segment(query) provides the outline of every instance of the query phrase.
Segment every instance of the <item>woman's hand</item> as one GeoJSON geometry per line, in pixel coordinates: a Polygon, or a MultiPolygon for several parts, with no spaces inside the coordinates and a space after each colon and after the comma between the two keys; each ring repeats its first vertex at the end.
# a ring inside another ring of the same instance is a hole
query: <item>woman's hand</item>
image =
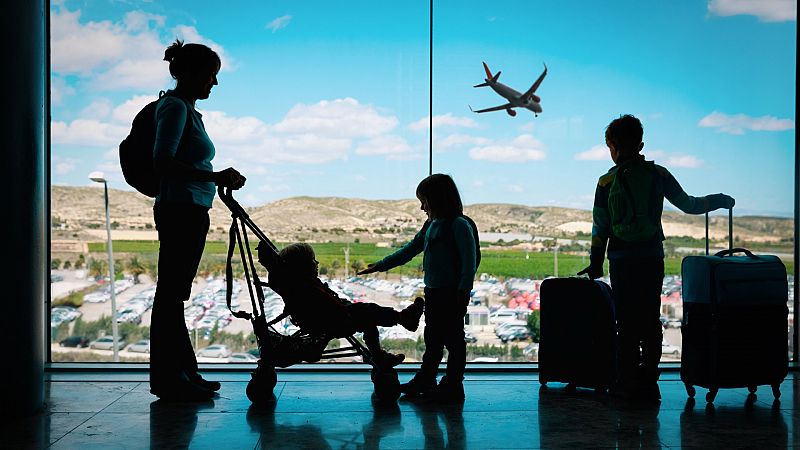
{"type": "Polygon", "coordinates": [[[364,269],[358,272],[357,271],[357,275],[363,275],[371,273],[377,272],[378,270],[375,264],[368,264],[367,268],[364,269]]]}
{"type": "Polygon", "coordinates": [[[246,178],[233,168],[230,167],[219,172],[214,172],[214,181],[216,185],[230,188],[236,190],[244,186],[246,178]]]}

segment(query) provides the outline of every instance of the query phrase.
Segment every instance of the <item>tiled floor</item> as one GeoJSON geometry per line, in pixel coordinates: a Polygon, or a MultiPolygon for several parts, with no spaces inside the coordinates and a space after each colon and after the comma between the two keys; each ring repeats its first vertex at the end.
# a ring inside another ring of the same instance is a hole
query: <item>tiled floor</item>
{"type": "MultiPolygon", "coordinates": [[[[403,401],[387,406],[371,401],[372,388],[368,373],[283,372],[274,391],[276,400],[267,407],[252,407],[244,393],[248,375],[244,373],[206,374],[207,378],[224,380],[220,397],[205,404],[165,404],[149,394],[145,374],[109,375],[100,373],[52,374],[46,388],[46,411],[34,417],[3,422],[0,437],[0,448],[112,449],[137,448],[200,448],[219,449],[284,448],[322,449],[327,448],[596,448],[600,447],[693,448],[782,448],[800,445],[800,376],[792,372],[783,384],[781,401],[774,403],[769,387],[761,387],[755,400],[748,402],[746,389],[721,390],[712,408],[705,405],[705,390],[698,388],[697,404],[689,401],[676,372],[662,375],[663,402],[657,407],[642,407],[582,390],[570,393],[557,383],[541,390],[535,373],[469,373],[465,384],[467,399],[462,407],[403,401]]],[[[401,373],[401,382],[409,378],[412,373],[401,373]]]]}

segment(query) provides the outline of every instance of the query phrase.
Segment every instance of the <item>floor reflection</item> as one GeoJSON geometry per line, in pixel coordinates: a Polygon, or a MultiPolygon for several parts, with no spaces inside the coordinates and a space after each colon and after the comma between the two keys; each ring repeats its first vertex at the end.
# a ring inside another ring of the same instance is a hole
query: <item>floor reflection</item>
{"type": "Polygon", "coordinates": [[[258,448],[279,449],[283,448],[292,449],[302,448],[311,449],[329,449],[333,448],[326,439],[320,426],[309,423],[305,423],[298,425],[280,424],[276,420],[275,408],[277,404],[277,400],[274,395],[266,401],[256,404],[251,404],[247,411],[246,420],[251,430],[260,436],[258,448]]]}
{"type": "Polygon", "coordinates": [[[662,442],[659,436],[660,425],[659,420],[660,404],[640,405],[619,401],[606,395],[600,395],[591,390],[583,390],[571,391],[564,388],[542,386],[539,392],[538,413],[541,448],[601,447],[620,448],[662,448],[662,442]]]}
{"type": "Polygon", "coordinates": [[[789,431],[780,408],[780,401],[774,401],[771,407],[758,402],[755,395],[750,394],[741,406],[716,406],[710,403],[697,408],[694,399],[688,399],[684,410],[680,415],[680,430],[681,446],[686,447],[710,448],[717,447],[739,448],[745,445],[751,448],[786,448],[789,443],[789,431]]]}
{"type": "Polygon", "coordinates": [[[150,403],[150,448],[189,448],[196,431],[199,411],[213,409],[215,405],[213,400],[202,402],[170,402],[162,400],[158,400],[150,403]]]}
{"type": "Polygon", "coordinates": [[[409,404],[420,422],[424,440],[424,449],[458,449],[467,448],[467,433],[464,425],[463,410],[463,403],[459,402],[444,404],[421,400],[411,400],[403,403],[409,404]]]}

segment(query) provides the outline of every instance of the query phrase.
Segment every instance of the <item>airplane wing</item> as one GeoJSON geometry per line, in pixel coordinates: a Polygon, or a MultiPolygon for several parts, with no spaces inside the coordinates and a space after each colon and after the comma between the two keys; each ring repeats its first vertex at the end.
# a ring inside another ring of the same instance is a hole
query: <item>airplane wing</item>
{"type": "Polygon", "coordinates": [[[471,105],[470,108],[474,113],[482,113],[496,111],[505,110],[511,107],[512,107],[511,103],[506,103],[506,104],[498,106],[488,108],[480,110],[472,110],[471,105]]]}
{"type": "Polygon", "coordinates": [[[528,90],[528,92],[527,90],[523,96],[524,97],[528,97],[536,91],[541,83],[545,77],[547,73],[547,68],[545,64],[544,68],[544,71],[528,90]]]}

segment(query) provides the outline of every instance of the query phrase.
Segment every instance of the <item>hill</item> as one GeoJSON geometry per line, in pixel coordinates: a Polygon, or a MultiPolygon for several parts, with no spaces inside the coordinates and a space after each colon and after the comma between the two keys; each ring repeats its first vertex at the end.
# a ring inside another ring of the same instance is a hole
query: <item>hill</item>
{"type": "MultiPolygon", "coordinates": [[[[256,224],[270,237],[279,241],[304,239],[314,241],[345,241],[357,238],[364,242],[383,242],[406,238],[418,230],[425,218],[417,200],[372,200],[330,197],[291,197],[248,209],[248,213],[256,224]]],[[[467,205],[464,212],[473,218],[482,232],[511,233],[525,233],[537,236],[553,236],[574,237],[591,231],[591,212],[587,210],[493,203],[467,205]]],[[[105,218],[102,188],[53,186],[51,190],[51,215],[53,227],[53,240],[72,239],[87,241],[101,241],[105,239],[105,218]]],[[[136,192],[110,189],[109,193],[110,213],[116,239],[155,239],[152,211],[153,200],[136,192]]],[[[793,219],[775,217],[744,216],[735,218],[735,237],[750,241],[775,242],[791,240],[793,236],[793,219]]],[[[703,216],[691,216],[676,212],[665,211],[663,218],[664,229],[667,236],[687,236],[701,239],[704,235],[703,216]]],[[[231,221],[230,214],[224,204],[216,198],[211,214],[212,239],[223,239],[231,221]]],[[[727,234],[727,216],[711,216],[711,236],[722,240],[727,234]]]]}

